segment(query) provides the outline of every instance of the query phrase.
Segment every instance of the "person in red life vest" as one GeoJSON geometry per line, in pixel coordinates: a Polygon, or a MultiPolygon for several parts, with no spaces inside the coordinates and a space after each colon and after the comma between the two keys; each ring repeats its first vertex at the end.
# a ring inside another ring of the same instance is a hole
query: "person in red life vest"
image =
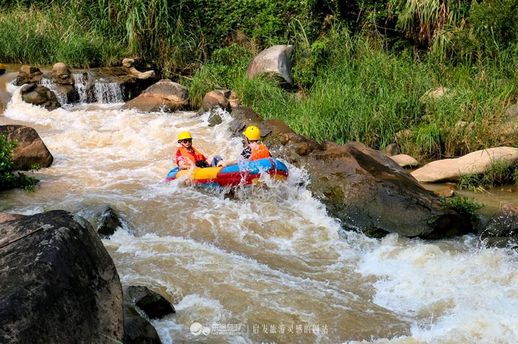
{"type": "Polygon", "coordinates": [[[177,150],[175,156],[176,163],[180,169],[189,169],[195,167],[209,167],[210,165],[206,157],[196,149],[192,145],[192,136],[189,132],[185,131],[178,134],[178,142],[181,146],[177,150]]]}
{"type": "MultiPolygon", "coordinates": [[[[261,134],[260,129],[256,126],[251,125],[247,127],[243,133],[245,137],[245,147],[241,153],[241,157],[248,160],[252,161],[271,157],[269,150],[266,145],[261,142],[261,134]]],[[[234,160],[222,162],[224,161],[218,162],[218,166],[225,166],[237,163],[238,162],[234,160]]]]}

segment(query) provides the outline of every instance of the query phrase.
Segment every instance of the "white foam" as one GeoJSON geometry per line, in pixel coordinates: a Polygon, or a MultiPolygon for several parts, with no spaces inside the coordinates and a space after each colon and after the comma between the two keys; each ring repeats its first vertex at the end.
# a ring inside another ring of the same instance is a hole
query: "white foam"
{"type": "MultiPolygon", "coordinates": [[[[379,305],[392,310],[413,320],[412,337],[427,343],[457,342],[461,341],[483,343],[514,343],[518,335],[518,294],[517,255],[502,249],[478,249],[473,246],[442,248],[436,244],[413,240],[400,239],[395,235],[391,235],[382,240],[381,244],[370,253],[363,256],[357,270],[361,274],[378,276],[378,280],[373,285],[376,291],[373,301],[379,305]]],[[[465,243],[472,243],[468,238],[465,243]]]]}

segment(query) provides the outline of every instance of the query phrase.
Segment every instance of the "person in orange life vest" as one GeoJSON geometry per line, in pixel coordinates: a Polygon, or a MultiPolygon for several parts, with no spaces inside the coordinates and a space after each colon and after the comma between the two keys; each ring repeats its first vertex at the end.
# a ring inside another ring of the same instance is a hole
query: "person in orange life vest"
{"type": "Polygon", "coordinates": [[[181,146],[177,150],[175,156],[176,163],[180,169],[189,169],[195,167],[209,167],[210,165],[206,157],[192,146],[192,135],[186,131],[182,132],[178,135],[178,142],[181,146]]]}
{"type": "Polygon", "coordinates": [[[252,161],[271,157],[271,155],[268,148],[260,141],[261,135],[260,129],[256,126],[251,125],[247,127],[243,133],[246,141],[246,145],[241,154],[242,158],[252,161]]]}
{"type": "MultiPolygon", "coordinates": [[[[251,125],[247,127],[243,133],[245,137],[245,147],[241,153],[241,157],[248,160],[252,161],[271,157],[269,150],[266,145],[265,145],[260,141],[261,137],[260,129],[256,126],[251,125]]],[[[237,163],[234,159],[229,161],[223,162],[218,163],[218,166],[225,166],[237,163]]]]}

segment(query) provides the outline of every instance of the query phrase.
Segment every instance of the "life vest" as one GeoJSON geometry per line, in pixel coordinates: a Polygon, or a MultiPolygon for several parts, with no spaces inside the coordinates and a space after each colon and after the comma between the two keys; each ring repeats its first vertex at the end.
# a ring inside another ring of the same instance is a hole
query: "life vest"
{"type": "Polygon", "coordinates": [[[260,143],[256,143],[254,144],[250,144],[251,152],[249,159],[251,161],[267,158],[271,157],[269,150],[264,144],[260,143]]]}
{"type": "Polygon", "coordinates": [[[201,153],[197,151],[193,146],[191,151],[182,146],[180,147],[179,147],[176,153],[176,161],[177,165],[182,158],[186,158],[190,160],[193,164],[195,164],[200,161],[206,161],[206,157],[201,153]]]}

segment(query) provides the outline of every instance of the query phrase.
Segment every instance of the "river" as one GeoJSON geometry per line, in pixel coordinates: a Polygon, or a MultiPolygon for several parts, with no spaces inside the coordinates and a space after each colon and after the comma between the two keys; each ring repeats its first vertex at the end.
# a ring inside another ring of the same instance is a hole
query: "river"
{"type": "Polygon", "coordinates": [[[219,192],[186,187],[162,181],[172,165],[177,133],[184,130],[192,131],[195,146],[207,155],[235,156],[240,150],[240,139],[231,139],[227,127],[230,117],[223,112],[224,123],[212,128],[207,126],[207,115],[197,116],[193,112],[140,114],[130,110],[121,110],[122,104],[80,104],[49,112],[21,101],[18,88],[8,85],[12,98],[0,118],[0,124],[14,123],[34,126],[55,158],[52,166],[34,173],[41,181],[35,192],[15,190],[1,193],[0,211],[29,214],[56,209],[63,209],[89,217],[95,207],[109,203],[120,213],[126,224],[111,237],[102,241],[114,260],[123,285],[146,285],[161,292],[174,302],[177,314],[152,322],[164,343],[356,343],[515,343],[518,339],[518,256],[515,251],[495,248],[480,248],[475,237],[467,236],[453,240],[430,242],[390,235],[381,240],[368,238],[361,234],[341,231],[338,222],[327,215],[324,206],[305,188],[308,181],[305,171],[290,165],[290,177],[286,183],[269,182],[269,189],[242,189],[233,198],[219,192]]]}

